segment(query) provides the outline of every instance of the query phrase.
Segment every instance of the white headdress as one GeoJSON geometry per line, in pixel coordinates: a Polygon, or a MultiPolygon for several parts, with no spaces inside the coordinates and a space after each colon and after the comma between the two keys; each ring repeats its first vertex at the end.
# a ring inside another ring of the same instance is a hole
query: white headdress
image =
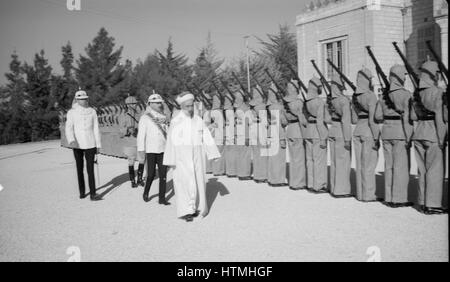
{"type": "Polygon", "coordinates": [[[176,102],[180,105],[185,102],[190,100],[194,100],[194,95],[188,92],[184,92],[180,94],[179,94],[176,99],[176,102]]]}

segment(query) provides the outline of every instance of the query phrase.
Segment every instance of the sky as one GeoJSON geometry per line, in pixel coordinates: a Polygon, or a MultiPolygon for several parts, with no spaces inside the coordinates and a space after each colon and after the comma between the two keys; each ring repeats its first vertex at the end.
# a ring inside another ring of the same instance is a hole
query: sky
{"type": "Polygon", "coordinates": [[[249,40],[250,49],[259,49],[259,44],[255,37],[264,38],[266,34],[277,32],[279,25],[286,24],[295,32],[295,18],[311,0],[121,0],[80,0],[81,10],[71,11],[67,9],[66,0],[0,0],[0,85],[6,82],[4,73],[8,72],[12,54],[15,49],[20,59],[31,64],[35,53],[43,49],[55,73],[60,73],[61,47],[70,40],[76,60],[80,54],[84,54],[84,49],[95,36],[101,27],[105,27],[111,36],[115,38],[116,46],[123,46],[122,59],[129,59],[134,63],[139,59],[143,60],[156,49],[162,50],[167,46],[167,42],[170,37],[176,52],[186,54],[192,62],[205,42],[209,31],[220,57],[229,62],[235,57],[245,54],[245,35],[252,35],[249,40]]]}

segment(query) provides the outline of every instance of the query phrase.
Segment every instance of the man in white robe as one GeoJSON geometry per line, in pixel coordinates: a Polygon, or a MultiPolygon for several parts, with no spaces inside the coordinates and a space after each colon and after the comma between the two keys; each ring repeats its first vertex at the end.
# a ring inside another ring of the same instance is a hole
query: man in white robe
{"type": "Polygon", "coordinates": [[[176,99],[181,108],[180,113],[175,116],[171,121],[167,137],[167,141],[164,155],[163,164],[170,167],[173,171],[173,181],[174,185],[178,217],[189,222],[196,216],[200,214],[204,217],[208,212],[208,208],[206,196],[206,158],[211,159],[219,158],[220,154],[208,128],[202,118],[194,113],[194,97],[191,93],[183,92],[176,99]]]}

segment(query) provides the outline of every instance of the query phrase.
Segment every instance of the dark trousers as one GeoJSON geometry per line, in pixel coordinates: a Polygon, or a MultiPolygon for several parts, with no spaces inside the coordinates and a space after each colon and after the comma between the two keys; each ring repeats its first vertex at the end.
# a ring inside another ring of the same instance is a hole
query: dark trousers
{"type": "Polygon", "coordinates": [[[144,192],[144,194],[148,196],[153,180],[155,176],[155,171],[156,165],[158,166],[159,182],[159,200],[165,200],[166,186],[166,178],[167,168],[163,164],[163,153],[146,153],[147,163],[147,177],[144,192]]]}
{"type": "Polygon", "coordinates": [[[96,148],[92,148],[88,149],[73,149],[76,165],[77,171],[78,181],[80,196],[85,196],[85,184],[83,172],[84,165],[83,156],[86,160],[86,165],[88,177],[90,194],[92,197],[96,192],[95,182],[94,167],[94,163],[96,151],[96,148]]]}

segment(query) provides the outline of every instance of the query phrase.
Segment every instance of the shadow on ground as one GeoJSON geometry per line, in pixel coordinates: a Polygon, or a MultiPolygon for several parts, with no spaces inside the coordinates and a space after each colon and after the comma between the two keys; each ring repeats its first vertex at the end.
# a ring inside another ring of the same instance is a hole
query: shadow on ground
{"type": "Polygon", "coordinates": [[[206,186],[206,195],[208,210],[210,210],[214,203],[218,195],[223,196],[230,194],[229,190],[220,182],[219,183],[218,178],[210,178],[207,183],[206,186]]]}
{"type": "MultiPolygon", "coordinates": [[[[108,194],[118,187],[125,183],[130,181],[128,172],[127,172],[113,178],[107,183],[97,188],[96,191],[99,192],[99,190],[105,189],[104,191],[99,194],[102,198],[108,194]]],[[[157,170],[156,171],[154,180],[158,179],[157,170]]],[[[135,171],[136,175],[137,176],[137,171],[136,172],[135,171]]],[[[136,176],[136,181],[137,179],[138,178],[136,176]]],[[[144,181],[146,180],[145,178],[144,181]]]]}

